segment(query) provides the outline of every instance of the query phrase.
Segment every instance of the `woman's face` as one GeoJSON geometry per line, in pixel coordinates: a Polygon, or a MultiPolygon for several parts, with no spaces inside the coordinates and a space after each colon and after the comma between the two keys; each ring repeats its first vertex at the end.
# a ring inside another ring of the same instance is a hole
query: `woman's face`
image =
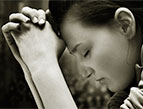
{"type": "Polygon", "coordinates": [[[98,81],[102,84],[106,85],[109,90],[113,92],[119,91],[124,89],[130,85],[133,80],[135,75],[134,70],[134,64],[130,64],[127,62],[128,54],[128,41],[118,30],[113,27],[107,26],[96,26],[90,27],[83,25],[78,22],[74,22],[66,21],[61,25],[61,30],[62,36],[66,43],[69,50],[76,58],[82,70],[81,74],[85,76],[84,77],[88,78],[93,77],[97,81],[98,81]]]}

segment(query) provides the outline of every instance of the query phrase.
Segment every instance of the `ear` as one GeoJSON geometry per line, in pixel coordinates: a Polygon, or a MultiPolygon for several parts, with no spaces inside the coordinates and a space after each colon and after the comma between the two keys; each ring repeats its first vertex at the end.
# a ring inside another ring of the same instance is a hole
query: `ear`
{"type": "Polygon", "coordinates": [[[120,8],[118,8],[115,13],[114,18],[116,22],[117,20],[117,24],[118,22],[120,26],[120,29],[122,33],[123,34],[129,39],[131,39],[135,37],[136,31],[136,26],[135,19],[132,13],[129,9],[122,7],[120,8]]]}

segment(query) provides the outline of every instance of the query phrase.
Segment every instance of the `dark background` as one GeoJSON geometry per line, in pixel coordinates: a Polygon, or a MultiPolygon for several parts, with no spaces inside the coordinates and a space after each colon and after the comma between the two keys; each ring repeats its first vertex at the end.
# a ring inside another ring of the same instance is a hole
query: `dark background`
{"type": "MultiPolygon", "coordinates": [[[[17,62],[12,55],[12,54],[6,43],[1,31],[0,32],[0,108],[37,108],[35,102],[27,84],[24,78],[23,72],[21,68],[17,62]]],[[[77,105],[80,109],[91,109],[89,108],[96,109],[104,109],[107,102],[110,96],[110,95],[107,91],[107,90],[104,86],[100,86],[95,80],[84,81],[78,72],[78,68],[76,62],[76,60],[67,52],[69,51],[65,51],[64,55],[62,57],[60,63],[61,68],[62,66],[62,70],[68,85],[72,93],[74,99],[77,105]]],[[[45,10],[48,8],[48,0],[0,0],[0,27],[7,22],[8,22],[8,17],[11,13],[18,12],[20,11],[22,7],[27,6],[33,7],[38,9],[41,8],[45,10]]]]}

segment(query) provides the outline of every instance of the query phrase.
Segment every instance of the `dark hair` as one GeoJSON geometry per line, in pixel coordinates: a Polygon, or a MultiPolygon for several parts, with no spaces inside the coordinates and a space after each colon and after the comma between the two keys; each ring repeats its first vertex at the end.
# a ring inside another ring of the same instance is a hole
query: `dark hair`
{"type": "Polygon", "coordinates": [[[120,7],[126,7],[131,10],[135,17],[137,26],[143,27],[143,5],[142,7],[143,1],[128,1],[120,0],[122,1],[116,0],[80,0],[50,0],[49,3],[49,8],[57,24],[60,25],[64,19],[67,14],[75,17],[80,21],[83,23],[90,25],[99,24],[105,24],[109,22],[114,18],[114,14],[117,8],[118,9],[120,7]]]}

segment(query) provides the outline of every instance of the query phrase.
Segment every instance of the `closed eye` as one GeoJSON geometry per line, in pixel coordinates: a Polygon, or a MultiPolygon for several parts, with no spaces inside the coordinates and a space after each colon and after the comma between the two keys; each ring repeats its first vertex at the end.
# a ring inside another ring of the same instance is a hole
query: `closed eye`
{"type": "Polygon", "coordinates": [[[88,53],[89,55],[90,50],[87,50],[84,55],[84,57],[87,57],[88,53]]]}
{"type": "Polygon", "coordinates": [[[90,78],[91,77],[93,73],[89,73],[91,74],[87,75],[87,78],[90,78]]]}

